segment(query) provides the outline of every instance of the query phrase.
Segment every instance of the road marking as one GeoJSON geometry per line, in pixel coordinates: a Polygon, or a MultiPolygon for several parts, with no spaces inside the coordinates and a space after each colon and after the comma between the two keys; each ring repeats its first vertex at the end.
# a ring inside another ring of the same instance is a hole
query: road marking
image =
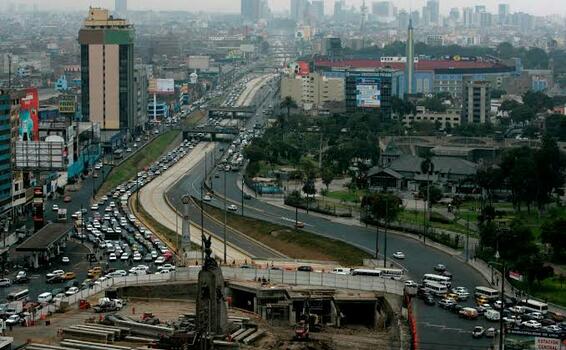
{"type": "MultiPolygon", "coordinates": [[[[294,219],[289,218],[285,217],[281,217],[279,218],[283,220],[284,221],[286,221],[294,223],[297,221],[294,219]]],[[[315,227],[314,226],[314,225],[303,222],[304,225],[307,226],[315,227]]],[[[297,220],[300,222],[301,222],[303,221],[297,220]]]]}

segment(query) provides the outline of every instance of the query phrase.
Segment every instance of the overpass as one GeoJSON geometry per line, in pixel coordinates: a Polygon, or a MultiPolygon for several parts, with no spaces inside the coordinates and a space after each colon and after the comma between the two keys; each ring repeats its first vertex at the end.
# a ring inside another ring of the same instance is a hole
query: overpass
{"type": "Polygon", "coordinates": [[[218,116],[221,114],[225,115],[229,114],[232,119],[236,119],[239,118],[244,119],[251,118],[256,112],[256,108],[252,107],[226,107],[212,106],[208,108],[208,112],[209,116],[218,116]]]}
{"type": "Polygon", "coordinates": [[[210,134],[213,141],[216,137],[216,136],[220,134],[227,135],[239,135],[239,129],[234,127],[220,126],[200,126],[202,127],[187,128],[183,130],[183,138],[188,139],[195,135],[200,134],[210,134]]]}

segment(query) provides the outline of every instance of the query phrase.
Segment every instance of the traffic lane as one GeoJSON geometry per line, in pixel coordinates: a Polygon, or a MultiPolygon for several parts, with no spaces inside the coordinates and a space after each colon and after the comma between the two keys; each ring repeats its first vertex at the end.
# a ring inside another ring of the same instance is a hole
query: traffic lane
{"type": "MultiPolygon", "coordinates": [[[[439,263],[443,263],[453,275],[453,286],[464,286],[472,292],[477,285],[487,285],[486,281],[481,274],[458,259],[432,247],[427,247],[423,242],[392,233],[388,233],[387,238],[387,255],[390,260],[392,252],[400,250],[406,254],[406,259],[399,262],[408,270],[408,276],[415,280],[420,280],[424,273],[434,273],[433,267],[439,263]]],[[[369,252],[375,252],[376,228],[368,228],[361,226],[340,224],[321,217],[308,215],[302,211],[299,211],[299,220],[305,222],[307,226],[306,230],[326,237],[339,239],[359,247],[369,252]]],[[[428,309],[426,305],[417,303],[416,307],[419,313],[418,327],[422,342],[438,340],[438,324],[448,328],[453,324],[462,329],[473,327],[471,323],[441,309],[428,309]],[[424,305],[425,309],[420,312],[424,305]]],[[[271,205],[255,199],[245,201],[247,209],[244,215],[290,226],[294,221],[289,222],[288,218],[294,218],[294,210],[271,205]]],[[[441,338],[448,344],[460,344],[461,336],[458,332],[448,332],[441,338]]],[[[241,195],[241,191],[237,187],[234,181],[227,180],[227,185],[232,191],[227,190],[228,196],[241,195]]],[[[381,229],[379,246],[382,253],[384,248],[385,232],[381,229]]],[[[473,306],[473,297],[462,305],[473,306]]],[[[481,340],[470,339],[474,344],[487,343],[481,340]]],[[[218,184],[217,188],[223,189],[223,184],[218,184]]],[[[218,180],[222,180],[224,176],[220,176],[218,180]]],[[[230,176],[237,178],[237,174],[230,176]]]]}
{"type": "MultiPolygon", "coordinates": [[[[183,209],[182,198],[186,193],[200,199],[201,185],[204,172],[205,163],[202,161],[196,165],[174,185],[165,194],[169,199],[174,207],[181,213],[183,209]]],[[[271,250],[259,245],[237,232],[227,227],[227,241],[245,251],[255,257],[262,258],[272,258],[281,257],[281,255],[276,253],[271,250]]],[[[224,227],[220,223],[205,216],[204,219],[204,228],[214,233],[217,237],[223,237],[224,227]]],[[[201,220],[200,209],[191,204],[189,211],[189,219],[200,226],[201,220]]]]}
{"type": "MultiPolygon", "coordinates": [[[[44,276],[51,271],[60,269],[69,272],[73,272],[77,275],[75,281],[82,283],[86,277],[89,264],[86,257],[89,252],[88,248],[78,242],[73,240],[69,240],[66,247],[61,255],[51,260],[50,264],[41,267],[37,270],[31,271],[27,271],[30,282],[21,284],[14,284],[5,288],[0,288],[0,299],[5,301],[8,294],[25,289],[29,289],[29,299],[36,301],[38,295],[44,292],[49,292],[57,288],[64,288],[67,283],[59,283],[53,284],[47,283],[47,278],[44,276]],[[70,262],[64,265],[61,260],[63,256],[69,257],[70,262]]],[[[8,277],[13,280],[19,270],[15,269],[8,277]]]]}

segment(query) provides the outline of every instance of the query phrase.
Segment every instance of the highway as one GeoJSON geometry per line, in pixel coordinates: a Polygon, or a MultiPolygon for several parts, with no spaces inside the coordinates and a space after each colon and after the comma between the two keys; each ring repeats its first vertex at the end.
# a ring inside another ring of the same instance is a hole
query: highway
{"type": "MultiPolygon", "coordinates": [[[[472,339],[471,331],[476,324],[486,327],[497,327],[497,325],[484,320],[470,321],[460,318],[455,314],[436,306],[427,306],[420,300],[415,300],[415,310],[420,343],[420,349],[435,349],[476,348],[487,349],[492,340],[486,338],[472,339]]],[[[454,276],[453,286],[464,286],[473,292],[475,286],[488,284],[478,272],[455,257],[434,248],[425,246],[422,242],[391,232],[388,236],[388,258],[395,251],[403,251],[408,258],[400,262],[408,271],[408,277],[418,281],[426,273],[432,273],[435,265],[442,262],[454,276]]],[[[305,230],[322,236],[347,242],[369,253],[373,253],[375,248],[375,228],[370,228],[338,219],[333,219],[299,212],[299,220],[305,223],[305,230]]],[[[245,215],[254,218],[292,227],[295,220],[295,209],[272,205],[253,198],[245,201],[245,215]]],[[[181,194],[188,190],[192,196],[200,197],[200,187],[204,174],[204,162],[189,171],[178,184],[183,191],[172,190],[167,193],[168,198],[179,209],[181,194]]],[[[240,174],[229,172],[227,176],[227,196],[229,200],[240,207],[241,203],[240,174]]],[[[223,174],[217,178],[212,176],[212,185],[216,194],[223,195],[223,174]]],[[[262,118],[261,112],[263,105],[275,102],[267,97],[258,108],[258,113],[249,121],[249,125],[262,118]]],[[[209,203],[223,209],[223,202],[216,197],[209,203]]],[[[206,227],[215,232],[222,232],[221,228],[206,227]]],[[[383,232],[380,236],[380,247],[383,247],[383,232]]],[[[473,298],[469,298],[467,305],[473,305],[473,298]]]]}

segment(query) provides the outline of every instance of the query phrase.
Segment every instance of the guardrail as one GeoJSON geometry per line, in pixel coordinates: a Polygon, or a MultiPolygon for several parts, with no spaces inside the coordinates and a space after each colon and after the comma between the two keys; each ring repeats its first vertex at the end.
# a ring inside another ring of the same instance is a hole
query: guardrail
{"type": "MultiPolygon", "coordinates": [[[[242,268],[222,267],[222,272],[225,280],[255,281],[264,279],[274,283],[319,287],[359,290],[388,293],[403,296],[404,288],[404,282],[380,277],[343,275],[330,273],[277,270],[253,268],[242,268]]],[[[74,305],[82,299],[87,299],[110,288],[114,288],[170,282],[197,281],[201,266],[195,266],[186,268],[180,268],[167,274],[132,275],[120,277],[114,277],[81,290],[77,293],[63,298],[58,303],[45,305],[38,309],[30,316],[30,320],[39,320],[56,311],[59,305],[63,304],[74,305]]]]}

